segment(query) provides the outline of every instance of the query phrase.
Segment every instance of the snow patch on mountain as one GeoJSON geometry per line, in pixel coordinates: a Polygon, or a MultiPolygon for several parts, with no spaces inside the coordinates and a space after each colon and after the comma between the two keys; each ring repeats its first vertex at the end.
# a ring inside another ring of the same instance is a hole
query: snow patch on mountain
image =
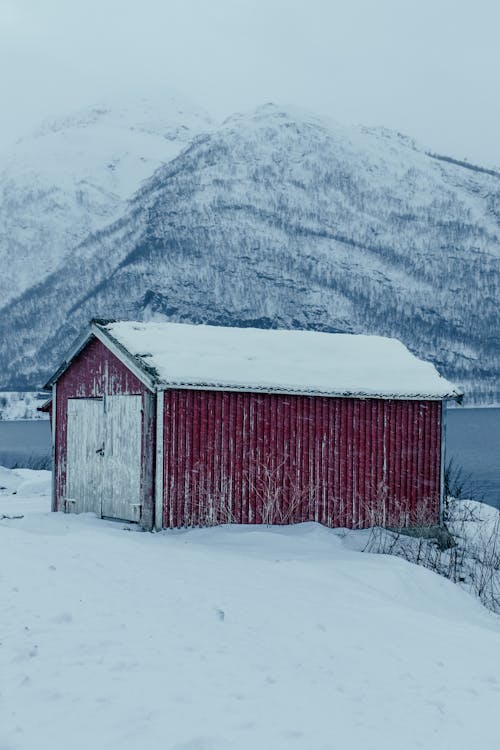
{"type": "Polygon", "coordinates": [[[86,236],[117,218],[124,209],[126,201],[146,178],[159,166],[175,157],[195,134],[210,127],[209,117],[177,96],[167,96],[159,101],[138,100],[126,106],[118,103],[100,104],[59,119],[46,122],[30,136],[21,139],[8,151],[0,154],[0,264],[2,268],[0,279],[0,307],[56,270],[86,236]]]}

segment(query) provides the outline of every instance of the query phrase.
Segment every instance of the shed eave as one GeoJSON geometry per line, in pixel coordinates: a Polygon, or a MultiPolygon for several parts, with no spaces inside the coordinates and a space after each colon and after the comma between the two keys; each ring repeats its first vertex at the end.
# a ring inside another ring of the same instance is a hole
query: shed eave
{"type": "Polygon", "coordinates": [[[159,380],[156,384],[156,391],[176,390],[186,390],[221,391],[234,392],[254,393],[322,397],[394,400],[431,401],[443,401],[454,400],[460,403],[464,394],[458,391],[438,393],[430,393],[414,392],[408,393],[370,392],[363,391],[310,389],[296,388],[284,386],[282,387],[268,386],[260,384],[239,384],[204,382],[192,382],[159,380]]]}
{"type": "Polygon", "coordinates": [[[35,409],[39,412],[44,413],[49,413],[52,405],[52,400],[53,402],[52,395],[51,397],[44,401],[42,405],[41,405],[35,409]]]}

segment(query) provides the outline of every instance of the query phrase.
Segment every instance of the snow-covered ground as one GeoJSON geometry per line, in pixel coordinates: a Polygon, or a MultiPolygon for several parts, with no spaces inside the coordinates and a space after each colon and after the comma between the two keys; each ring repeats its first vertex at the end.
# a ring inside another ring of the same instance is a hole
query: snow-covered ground
{"type": "Polygon", "coordinates": [[[0,520],[0,749],[7,750],[61,749],[208,750],[355,749],[496,750],[500,745],[497,714],[500,703],[500,620],[459,587],[429,571],[393,557],[357,552],[364,532],[340,533],[310,523],[289,528],[233,527],[148,534],[88,515],[76,516],[49,513],[49,472],[0,470],[0,516],[24,515],[0,520]]]}

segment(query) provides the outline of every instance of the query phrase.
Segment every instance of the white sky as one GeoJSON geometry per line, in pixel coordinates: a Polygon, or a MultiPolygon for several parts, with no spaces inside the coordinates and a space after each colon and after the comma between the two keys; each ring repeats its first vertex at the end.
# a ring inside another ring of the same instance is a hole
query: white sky
{"type": "Polygon", "coordinates": [[[343,122],[383,125],[409,134],[433,150],[500,167],[500,0],[0,0],[0,138],[4,142],[37,126],[40,119],[98,101],[113,92],[128,98],[145,88],[147,93],[163,87],[176,88],[219,118],[270,101],[300,105],[343,122]]]}

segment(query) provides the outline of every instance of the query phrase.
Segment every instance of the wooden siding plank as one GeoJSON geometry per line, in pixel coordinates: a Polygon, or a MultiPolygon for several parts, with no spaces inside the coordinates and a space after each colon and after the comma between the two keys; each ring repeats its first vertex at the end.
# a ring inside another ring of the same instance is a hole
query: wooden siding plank
{"type": "Polygon", "coordinates": [[[367,509],[366,504],[366,493],[365,478],[367,457],[366,452],[366,401],[358,401],[358,439],[357,443],[358,449],[358,457],[354,459],[358,466],[357,473],[358,474],[357,485],[358,525],[363,528],[366,524],[367,509]]]}
{"type": "Polygon", "coordinates": [[[436,419],[436,424],[438,424],[439,428],[436,427],[437,446],[439,446],[439,453],[436,449],[436,454],[438,462],[438,470],[435,475],[439,478],[439,524],[443,525],[443,518],[445,498],[445,489],[444,485],[445,479],[446,445],[447,413],[447,407],[446,402],[442,401],[439,415],[436,419]]]}
{"type": "Polygon", "coordinates": [[[95,512],[97,516],[101,516],[101,507],[103,492],[103,481],[107,474],[103,470],[103,457],[101,453],[104,443],[104,418],[103,403],[101,399],[72,398],[67,401],[67,464],[65,509],[70,512],[81,513],[95,512]]]}
{"type": "Polygon", "coordinates": [[[57,444],[58,427],[57,420],[57,383],[54,383],[52,387],[52,408],[50,416],[51,422],[51,443],[52,463],[51,486],[51,510],[54,512],[58,510],[57,495],[57,466],[58,466],[56,450],[57,444]]]}
{"type": "Polygon", "coordinates": [[[248,503],[249,503],[248,497],[250,484],[249,466],[250,456],[250,398],[249,394],[239,394],[241,397],[242,418],[241,447],[241,470],[240,474],[241,484],[241,523],[249,523],[248,503]]]}
{"type": "Polygon", "coordinates": [[[173,526],[177,528],[182,526],[182,520],[179,514],[179,500],[178,496],[179,490],[179,485],[177,473],[177,462],[176,458],[178,451],[178,396],[177,392],[171,392],[171,408],[170,412],[171,426],[169,453],[169,468],[170,490],[172,508],[173,526]]]}
{"type": "Polygon", "coordinates": [[[397,507],[401,501],[402,494],[401,490],[402,486],[401,477],[401,458],[402,436],[402,406],[401,402],[394,402],[395,426],[394,464],[394,493],[393,502],[394,512],[397,512],[397,507]]]}
{"type": "Polygon", "coordinates": [[[401,491],[399,501],[406,505],[409,493],[408,489],[409,471],[408,459],[409,455],[408,450],[408,437],[409,433],[408,424],[408,420],[409,414],[408,405],[405,401],[402,405],[401,432],[401,467],[400,471],[401,479],[401,491]]]}
{"type": "Polygon", "coordinates": [[[234,520],[237,522],[242,519],[242,501],[243,485],[242,480],[243,444],[243,394],[237,393],[231,400],[235,405],[235,415],[234,419],[235,427],[235,435],[234,444],[235,448],[234,469],[234,491],[233,510],[234,520]]]}
{"type": "Polygon", "coordinates": [[[141,460],[140,465],[141,477],[140,481],[141,525],[143,529],[149,531],[153,529],[155,504],[154,491],[155,461],[155,394],[148,392],[144,392],[142,399],[142,414],[141,427],[142,431],[141,440],[141,460]]]}
{"type": "Polygon", "coordinates": [[[331,434],[332,444],[332,448],[334,455],[334,466],[332,474],[332,524],[335,526],[343,526],[344,519],[344,515],[342,507],[344,501],[341,486],[341,417],[340,400],[336,399],[332,403],[331,411],[333,411],[332,418],[332,430],[331,434]]]}
{"type": "MultiPolygon", "coordinates": [[[[105,430],[103,462],[103,471],[106,478],[106,489],[102,498],[102,516],[125,520],[139,521],[141,509],[142,441],[142,397],[138,395],[108,395],[105,402],[104,418],[105,430]]],[[[152,483],[152,475],[148,473],[148,479],[152,483]]]]}
{"type": "Polygon", "coordinates": [[[164,507],[166,507],[165,489],[164,456],[164,406],[165,394],[159,391],[156,395],[156,417],[155,456],[155,482],[154,489],[155,505],[154,518],[155,530],[160,531],[166,524],[166,520],[164,517],[164,507]]]}
{"type": "Polygon", "coordinates": [[[172,391],[164,391],[164,474],[165,496],[165,506],[164,511],[165,525],[168,529],[175,527],[174,500],[173,491],[174,493],[174,479],[172,475],[171,464],[171,460],[172,442],[173,438],[172,433],[175,423],[173,416],[172,391]]]}
{"type": "Polygon", "coordinates": [[[323,523],[329,526],[333,525],[333,479],[335,455],[335,434],[334,421],[335,405],[331,399],[325,398],[326,423],[325,446],[325,457],[324,472],[326,489],[325,496],[325,514],[323,523]]]}
{"type": "Polygon", "coordinates": [[[324,397],[316,401],[315,446],[315,468],[316,482],[315,515],[318,523],[322,523],[325,515],[326,497],[326,484],[324,474],[324,468],[326,468],[324,461],[325,431],[326,425],[326,413],[324,410],[324,397]]]}
{"type": "Polygon", "coordinates": [[[232,398],[226,393],[227,397],[226,401],[229,415],[228,428],[228,440],[229,462],[228,466],[229,480],[228,514],[227,521],[232,522],[234,518],[234,506],[235,498],[234,494],[235,482],[236,458],[235,429],[235,424],[236,418],[235,411],[237,403],[236,399],[232,398]]]}

